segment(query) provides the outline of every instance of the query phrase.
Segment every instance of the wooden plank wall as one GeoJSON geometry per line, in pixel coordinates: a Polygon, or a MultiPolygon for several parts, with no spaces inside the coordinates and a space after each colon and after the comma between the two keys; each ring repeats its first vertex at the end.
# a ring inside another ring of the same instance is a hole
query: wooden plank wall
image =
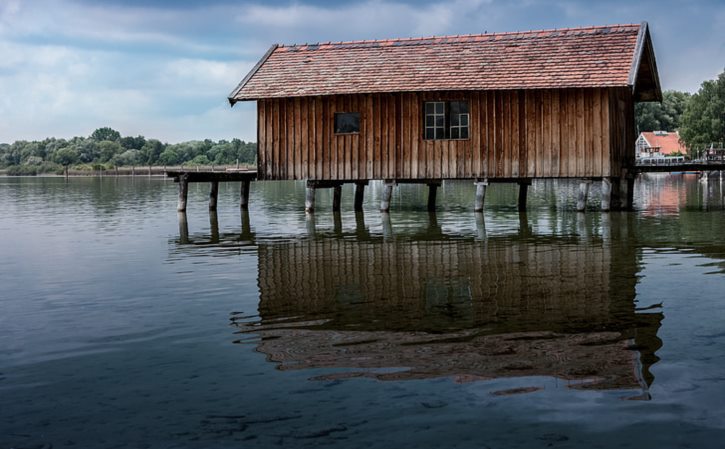
{"type": "Polygon", "coordinates": [[[372,94],[259,100],[258,105],[259,179],[361,180],[376,179],[453,179],[487,178],[496,179],[619,176],[622,164],[634,156],[634,113],[631,93],[626,89],[567,89],[549,90],[372,94]],[[468,100],[470,115],[470,138],[462,140],[423,140],[423,102],[435,100],[468,100]],[[361,129],[359,134],[335,135],[333,128],[334,112],[361,112],[361,129]]]}

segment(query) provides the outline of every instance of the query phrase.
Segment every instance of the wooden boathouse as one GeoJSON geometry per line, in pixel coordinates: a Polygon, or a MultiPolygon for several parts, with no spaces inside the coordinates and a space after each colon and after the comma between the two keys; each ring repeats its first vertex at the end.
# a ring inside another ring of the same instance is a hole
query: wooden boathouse
{"type": "Polygon", "coordinates": [[[362,208],[363,188],[371,180],[385,180],[386,187],[380,210],[388,211],[393,186],[398,183],[424,183],[430,185],[429,208],[435,208],[435,191],[443,179],[471,179],[478,185],[475,209],[481,211],[488,182],[516,182],[520,184],[519,207],[525,208],[526,190],[533,178],[578,178],[582,180],[578,208],[583,211],[590,181],[602,180],[602,209],[618,208],[621,183],[623,207],[631,206],[635,145],[634,102],[661,101],[662,97],[648,23],[504,33],[292,45],[273,45],[228,98],[232,105],[239,101],[257,101],[258,180],[308,180],[307,211],[314,210],[314,188],[335,187],[333,208],[339,208],[340,186],[344,183],[357,183],[355,208],[362,208]]]}

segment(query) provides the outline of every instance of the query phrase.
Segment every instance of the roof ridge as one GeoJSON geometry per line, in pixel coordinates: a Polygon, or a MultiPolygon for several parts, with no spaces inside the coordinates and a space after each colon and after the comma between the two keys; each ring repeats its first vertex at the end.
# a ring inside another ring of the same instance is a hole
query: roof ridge
{"type": "Polygon", "coordinates": [[[482,37],[520,35],[557,32],[566,32],[628,27],[633,28],[640,28],[641,23],[628,23],[626,24],[592,25],[588,26],[531,30],[510,31],[487,33],[479,33],[440,35],[435,35],[412,37],[377,39],[351,40],[347,41],[333,41],[299,44],[300,43],[288,44],[277,44],[279,48],[288,48],[318,46],[360,45],[390,42],[408,42],[423,41],[437,39],[460,39],[482,37]]]}

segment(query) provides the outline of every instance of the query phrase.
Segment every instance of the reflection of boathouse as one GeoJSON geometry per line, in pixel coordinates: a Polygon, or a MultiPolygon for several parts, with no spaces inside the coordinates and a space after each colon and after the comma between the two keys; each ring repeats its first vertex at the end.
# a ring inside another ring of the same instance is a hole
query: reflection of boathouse
{"type": "Polygon", "coordinates": [[[543,375],[568,379],[579,387],[635,389],[652,383],[649,366],[657,360],[654,352],[662,344],[656,336],[662,314],[636,314],[634,304],[637,263],[636,249],[597,241],[569,242],[553,238],[551,242],[490,238],[483,242],[459,240],[420,241],[358,240],[323,238],[259,246],[260,323],[247,329],[262,336],[258,349],[280,365],[280,369],[343,368],[363,371],[326,377],[361,375],[385,379],[407,379],[450,376],[463,380],[484,378],[543,375]],[[403,370],[379,372],[375,369],[397,367],[403,370]]]}

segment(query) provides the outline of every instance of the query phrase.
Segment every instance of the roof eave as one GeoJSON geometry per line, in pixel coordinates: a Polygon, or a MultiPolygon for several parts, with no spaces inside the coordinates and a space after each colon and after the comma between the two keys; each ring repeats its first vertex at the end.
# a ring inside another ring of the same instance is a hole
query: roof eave
{"type": "Polygon", "coordinates": [[[273,44],[258,62],[242,80],[234,90],[229,94],[228,99],[230,106],[234,106],[237,101],[246,101],[250,99],[242,99],[236,98],[237,96],[250,80],[278,47],[278,44],[273,44]]]}
{"type": "Polygon", "coordinates": [[[633,96],[636,95],[638,76],[642,60],[646,51],[650,64],[650,70],[652,74],[652,79],[654,86],[651,97],[643,101],[662,101],[662,93],[656,64],[656,60],[647,21],[643,21],[640,26],[632,62],[628,79],[628,83],[631,88],[633,96]]]}

